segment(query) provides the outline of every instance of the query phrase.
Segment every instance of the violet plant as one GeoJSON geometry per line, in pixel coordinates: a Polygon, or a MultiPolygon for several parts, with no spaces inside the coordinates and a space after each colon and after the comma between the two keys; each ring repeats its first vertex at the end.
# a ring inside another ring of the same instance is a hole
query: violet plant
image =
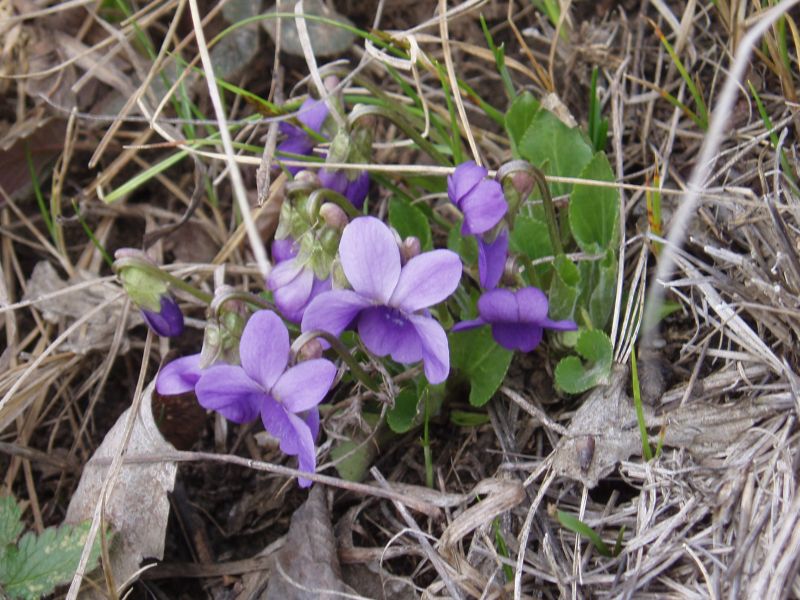
{"type": "MultiPolygon", "coordinates": [[[[172,290],[189,293],[208,306],[203,349],[167,363],[157,375],[156,389],[162,396],[194,392],[202,406],[237,424],[259,420],[287,455],[296,457],[301,472],[314,473],[322,417],[340,410],[324,401],[336,380],[346,392],[353,386],[364,387],[368,400],[360,407],[365,422],[386,422],[395,433],[405,431],[436,414],[465,380],[470,388],[469,401],[477,408],[489,401],[502,383],[515,352],[535,352],[542,343],[553,340],[556,354],[575,350],[583,358],[565,356],[556,369],[556,385],[573,394],[602,382],[610,366],[610,341],[603,331],[610,317],[615,282],[618,198],[615,190],[548,182],[546,175],[614,181],[604,154],[593,149],[579,130],[564,125],[526,93],[516,96],[505,116],[486,107],[488,116],[505,126],[514,160],[498,168],[495,175],[472,160],[451,164],[447,156],[463,156],[460,135],[444,135],[450,125],[434,115],[429,139],[424,136],[419,116],[381,96],[381,91],[370,87],[377,104],[347,107],[343,96],[303,100],[293,122],[283,121],[276,165],[289,173],[276,233],[270,242],[273,267],[257,294],[223,286],[211,297],[139,258],[121,255],[116,266],[120,279],[156,334],[180,334],[172,290]],[[373,179],[357,165],[369,164],[376,118],[389,120],[435,162],[451,169],[448,177],[406,178],[398,185],[378,176],[373,179]],[[302,167],[283,165],[282,160],[314,155],[325,160],[302,167]],[[577,261],[566,253],[575,250],[588,258],[577,261]]],[[[332,455],[351,442],[336,442],[332,455]]],[[[337,80],[326,78],[329,92],[337,80]]]]}

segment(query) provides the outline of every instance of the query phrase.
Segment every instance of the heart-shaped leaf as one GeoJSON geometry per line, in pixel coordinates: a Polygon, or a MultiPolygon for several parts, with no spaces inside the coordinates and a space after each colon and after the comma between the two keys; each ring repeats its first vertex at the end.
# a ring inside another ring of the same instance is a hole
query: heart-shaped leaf
{"type": "Polygon", "coordinates": [[[492,396],[502,383],[513,356],[512,352],[498,345],[493,339],[489,327],[482,327],[472,330],[454,333],[450,335],[450,347],[451,365],[459,370],[469,381],[471,386],[469,400],[473,406],[483,406],[492,396]]]}
{"type": "Polygon", "coordinates": [[[561,360],[555,369],[555,379],[558,386],[565,391],[572,394],[578,394],[598,385],[607,383],[611,370],[613,358],[613,346],[610,339],[603,331],[595,329],[581,331],[576,346],[576,350],[585,362],[576,356],[570,356],[561,360]]]}

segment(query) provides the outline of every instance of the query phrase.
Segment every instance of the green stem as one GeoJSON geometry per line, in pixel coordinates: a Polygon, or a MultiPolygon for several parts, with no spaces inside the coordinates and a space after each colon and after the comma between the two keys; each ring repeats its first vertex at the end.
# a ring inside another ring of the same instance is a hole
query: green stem
{"type": "Polygon", "coordinates": [[[556,256],[563,254],[563,247],[560,237],[560,229],[554,204],[550,194],[548,184],[542,171],[530,164],[530,172],[541,192],[546,221],[553,249],[556,256]]]}
{"type": "Polygon", "coordinates": [[[308,211],[310,215],[317,215],[323,200],[326,200],[336,205],[340,208],[352,219],[362,215],[345,196],[327,188],[320,188],[313,191],[308,197],[309,207],[308,211]]]}
{"type": "Polygon", "coordinates": [[[306,343],[318,337],[324,339],[337,353],[347,365],[354,376],[370,390],[377,393],[381,387],[366,373],[358,362],[348,349],[336,336],[324,331],[317,330],[304,333],[298,337],[292,345],[292,355],[296,354],[306,343]]]}
{"type": "Polygon", "coordinates": [[[434,145],[420,135],[418,131],[406,119],[402,114],[385,106],[365,105],[358,105],[351,112],[348,119],[351,129],[357,120],[365,116],[372,115],[377,115],[385,118],[391,121],[400,128],[403,133],[409,137],[424,151],[440,165],[449,165],[453,163],[437,150],[434,145]]]}
{"type": "Polygon", "coordinates": [[[144,261],[139,259],[126,257],[126,258],[117,259],[114,263],[114,269],[117,273],[124,268],[136,268],[148,274],[158,278],[183,291],[188,293],[206,304],[210,305],[213,299],[213,296],[199,290],[193,286],[154,265],[151,265],[144,261]]]}

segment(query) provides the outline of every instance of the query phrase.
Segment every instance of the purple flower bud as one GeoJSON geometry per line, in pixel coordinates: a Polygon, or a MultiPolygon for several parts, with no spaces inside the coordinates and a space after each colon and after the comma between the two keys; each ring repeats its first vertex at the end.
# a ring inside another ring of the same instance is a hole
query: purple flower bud
{"type": "Polygon", "coordinates": [[[452,175],[448,176],[448,195],[450,199],[461,211],[464,215],[464,221],[462,227],[462,235],[475,235],[487,232],[500,222],[508,209],[501,185],[495,181],[485,179],[488,173],[485,168],[477,166],[472,160],[458,166],[452,175]]]}
{"type": "Polygon", "coordinates": [[[184,320],[183,315],[177,303],[173,297],[165,294],[161,296],[161,309],[157,312],[142,308],[141,311],[142,316],[150,328],[158,335],[164,337],[174,337],[178,336],[183,332],[184,326],[184,320]]]}
{"type": "Polygon", "coordinates": [[[330,170],[322,168],[319,173],[319,180],[323,187],[330,189],[346,197],[354,207],[360,210],[363,206],[365,200],[369,191],[369,174],[365,171],[356,174],[354,178],[350,179],[353,175],[348,176],[348,173],[343,170],[330,170]]]}

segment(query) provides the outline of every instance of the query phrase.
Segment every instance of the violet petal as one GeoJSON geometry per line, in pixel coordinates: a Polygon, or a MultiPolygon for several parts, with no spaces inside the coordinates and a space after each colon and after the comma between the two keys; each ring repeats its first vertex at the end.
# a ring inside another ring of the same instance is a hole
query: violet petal
{"type": "MultiPolygon", "coordinates": [[[[266,430],[274,437],[280,441],[280,447],[283,452],[289,455],[298,456],[301,470],[314,473],[316,466],[314,442],[310,428],[301,418],[286,411],[284,407],[270,396],[265,396],[261,406],[262,421],[266,430]]],[[[306,480],[300,479],[300,486],[305,487],[311,484],[306,480]]]]}
{"type": "Polygon", "coordinates": [[[383,306],[367,308],[361,312],[358,322],[358,332],[366,347],[374,354],[379,357],[390,355],[398,362],[406,364],[416,362],[422,359],[422,349],[420,339],[415,327],[398,310],[383,306]]]}
{"type": "Polygon", "coordinates": [[[271,392],[274,398],[285,406],[290,412],[297,413],[305,411],[317,406],[324,398],[330,388],[336,374],[337,370],[333,363],[325,359],[314,359],[299,363],[282,374],[273,387],[271,392]]]}
{"type": "Polygon", "coordinates": [[[422,346],[423,366],[426,377],[431,384],[437,384],[445,381],[449,373],[450,366],[449,359],[449,349],[447,337],[441,325],[433,318],[421,315],[412,315],[408,317],[416,328],[422,346]]]}
{"type": "Polygon", "coordinates": [[[185,356],[172,361],[163,367],[157,375],[156,384],[156,391],[162,395],[176,395],[186,393],[194,390],[195,386],[201,375],[200,364],[201,353],[185,356]]]}
{"type": "Polygon", "coordinates": [[[306,309],[302,319],[301,330],[305,333],[310,331],[321,330],[328,332],[335,336],[339,336],[355,318],[361,310],[371,305],[369,301],[352,291],[348,290],[334,290],[321,294],[312,300],[306,309]]]}
{"type": "Polygon", "coordinates": [[[255,419],[262,403],[262,399],[265,395],[264,391],[241,367],[232,365],[216,365],[204,370],[195,388],[199,403],[205,408],[219,412],[228,420],[238,423],[244,423],[255,419]]]}
{"type": "Polygon", "coordinates": [[[448,193],[449,199],[460,208],[462,199],[475,188],[476,185],[485,178],[488,172],[485,168],[479,166],[473,161],[469,161],[459,165],[451,175],[447,178],[448,193]]]}
{"type": "MultiPolygon", "coordinates": [[[[315,277],[312,270],[308,267],[304,267],[297,273],[296,277],[284,285],[274,290],[274,301],[281,313],[287,316],[291,314],[297,314],[308,304],[312,291],[315,277]]],[[[282,263],[274,268],[273,271],[278,269],[283,265],[288,263],[282,263]]]]}
{"type": "Polygon", "coordinates": [[[306,424],[309,428],[313,439],[315,441],[318,436],[320,428],[320,418],[319,409],[315,407],[307,411],[303,419],[306,424]]]}
{"type": "Polygon", "coordinates": [[[514,293],[506,289],[495,289],[484,293],[479,299],[477,304],[480,317],[487,322],[491,323],[500,322],[519,322],[518,305],[514,293]]]}
{"type": "Polygon", "coordinates": [[[480,317],[473,320],[462,321],[454,325],[451,329],[451,331],[455,332],[473,329],[488,324],[480,317]]]}
{"type": "Polygon", "coordinates": [[[462,267],[460,259],[457,254],[449,250],[440,249],[421,254],[413,258],[402,268],[397,285],[389,301],[389,305],[399,307],[408,312],[414,312],[442,302],[454,292],[458,285],[462,274],[462,267]]]}
{"type": "Polygon", "coordinates": [[[468,195],[463,198],[460,208],[464,214],[464,221],[462,227],[462,233],[466,235],[484,233],[498,224],[508,210],[508,206],[503,194],[502,188],[498,182],[486,180],[479,183],[468,195]]]}
{"type": "Polygon", "coordinates": [[[298,247],[296,242],[288,236],[287,238],[279,240],[277,239],[273,240],[271,247],[271,253],[274,264],[281,263],[295,257],[298,252],[298,247]]]}
{"type": "Polygon", "coordinates": [[[486,290],[490,290],[496,288],[502,277],[505,267],[507,257],[509,242],[509,235],[507,229],[503,229],[492,243],[486,243],[482,239],[478,238],[478,263],[479,279],[481,287],[486,290]]]}
{"type": "Polygon", "coordinates": [[[362,170],[354,180],[349,182],[344,194],[355,208],[359,210],[363,208],[364,202],[369,192],[370,182],[369,172],[362,170]]]}
{"type": "Polygon", "coordinates": [[[538,346],[542,339],[543,333],[543,329],[537,325],[522,323],[498,323],[492,325],[492,333],[496,342],[505,348],[511,350],[518,350],[524,352],[529,352],[538,346]]]}
{"type": "Polygon", "coordinates": [[[393,235],[388,227],[376,217],[357,217],[345,227],[340,241],[339,250],[341,262],[345,275],[355,291],[363,296],[386,304],[397,285],[401,269],[400,251],[393,235]]]}
{"type": "Polygon", "coordinates": [[[265,390],[269,391],[285,369],[288,362],[289,350],[289,336],[286,327],[278,315],[268,310],[260,310],[252,315],[245,326],[241,339],[239,349],[242,367],[249,377],[260,384],[265,390]]]}
{"type": "Polygon", "coordinates": [[[547,319],[548,307],[548,300],[544,292],[538,288],[534,287],[527,287],[519,289],[516,293],[516,300],[518,305],[519,317],[519,321],[538,324],[547,319]]]}
{"type": "Polygon", "coordinates": [[[548,318],[543,320],[539,323],[542,327],[558,331],[574,331],[578,329],[577,323],[571,320],[564,320],[554,321],[548,318]]]}
{"type": "Polygon", "coordinates": [[[297,119],[302,123],[315,132],[320,133],[324,122],[328,115],[329,111],[327,104],[321,100],[315,100],[311,98],[307,98],[302,104],[297,113],[297,119]]]}

